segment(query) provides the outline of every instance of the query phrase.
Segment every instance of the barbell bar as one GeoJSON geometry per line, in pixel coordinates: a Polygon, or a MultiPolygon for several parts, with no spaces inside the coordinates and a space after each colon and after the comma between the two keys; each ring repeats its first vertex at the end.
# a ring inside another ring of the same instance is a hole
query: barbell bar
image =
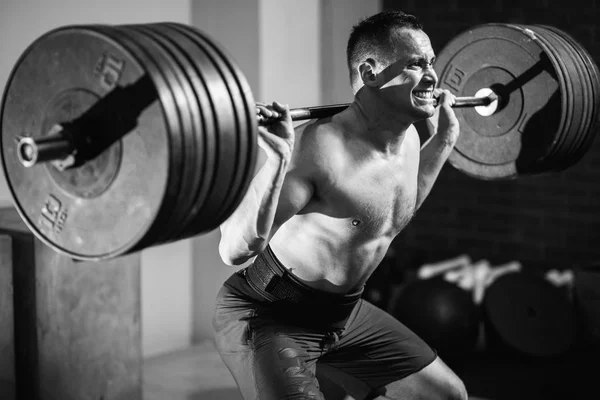
{"type": "MultiPolygon", "coordinates": [[[[65,134],[65,129],[59,125],[55,125],[52,129],[52,133],[37,139],[30,137],[24,137],[19,140],[17,144],[17,155],[21,164],[25,167],[31,167],[39,163],[46,162],[56,161],[55,167],[62,170],[73,166],[73,162],[68,159],[78,152],[77,145],[71,138],[76,137],[73,133],[65,134]]],[[[290,113],[292,121],[297,121],[330,117],[348,108],[350,104],[339,104],[291,109],[290,113]]],[[[456,98],[453,108],[478,107],[485,107],[498,100],[498,96],[493,92],[486,94],[488,95],[477,97],[478,96],[460,97],[456,98]]],[[[272,119],[264,119],[258,116],[257,123],[264,123],[272,119]]],[[[434,99],[434,105],[437,106],[437,99],[434,99]]]]}
{"type": "MultiPolygon", "coordinates": [[[[198,235],[216,228],[235,210],[249,186],[257,156],[257,121],[256,104],[244,75],[227,51],[201,30],[175,22],[137,25],[85,25],[60,27],[38,38],[24,51],[12,71],[4,91],[0,119],[3,170],[16,208],[31,231],[46,244],[74,259],[97,260],[113,258],[149,247],[198,235]]],[[[434,67],[439,78],[439,87],[450,90],[457,97],[456,110],[462,132],[449,160],[451,165],[470,176],[487,180],[514,179],[523,176],[563,170],[574,164],[587,152],[599,126],[600,74],[592,57],[578,42],[561,30],[549,27],[508,24],[487,24],[474,27],[450,40],[438,54],[434,67]]],[[[320,118],[340,113],[348,104],[291,109],[293,120],[320,118]]]]}
{"type": "MultiPolygon", "coordinates": [[[[320,106],[290,109],[291,119],[294,121],[329,117],[338,113],[350,106],[349,102],[344,104],[339,104],[320,106]]],[[[482,107],[488,106],[495,101],[499,101],[499,96],[491,90],[484,95],[466,96],[456,98],[453,108],[482,107]]],[[[438,106],[438,99],[434,97],[434,106],[438,106]]]]}

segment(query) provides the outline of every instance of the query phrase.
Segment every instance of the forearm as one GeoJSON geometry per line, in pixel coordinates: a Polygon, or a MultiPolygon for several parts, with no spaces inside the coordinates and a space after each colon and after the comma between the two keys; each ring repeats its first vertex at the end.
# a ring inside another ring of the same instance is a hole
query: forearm
{"type": "Polygon", "coordinates": [[[455,142],[447,139],[440,135],[434,135],[423,145],[420,153],[420,157],[418,179],[418,188],[416,209],[418,209],[429,194],[441,170],[448,158],[454,146],[455,142]]]}
{"type": "Polygon", "coordinates": [[[268,159],[254,178],[244,198],[231,216],[221,226],[221,238],[219,249],[221,257],[226,264],[233,265],[239,265],[262,251],[269,238],[287,168],[289,161],[281,159],[268,159]]]}

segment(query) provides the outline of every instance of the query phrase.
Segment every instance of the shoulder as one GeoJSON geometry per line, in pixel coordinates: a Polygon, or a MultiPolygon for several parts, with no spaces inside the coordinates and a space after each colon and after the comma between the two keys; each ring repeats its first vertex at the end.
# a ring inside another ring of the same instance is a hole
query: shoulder
{"type": "Polygon", "coordinates": [[[337,125],[327,119],[323,120],[313,120],[296,128],[296,132],[295,149],[297,158],[309,161],[314,164],[321,166],[337,159],[342,154],[346,144],[343,130],[337,125]]]}
{"type": "Polygon", "coordinates": [[[296,134],[294,150],[290,171],[293,175],[306,177],[314,185],[318,192],[322,192],[338,176],[339,172],[344,170],[347,160],[347,151],[343,132],[337,125],[330,123],[328,119],[311,121],[296,127],[296,134]]]}

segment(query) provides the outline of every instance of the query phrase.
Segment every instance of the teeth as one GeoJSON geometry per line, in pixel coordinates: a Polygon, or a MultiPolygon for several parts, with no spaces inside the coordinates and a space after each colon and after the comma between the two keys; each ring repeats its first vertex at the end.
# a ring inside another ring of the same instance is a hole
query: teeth
{"type": "Polygon", "coordinates": [[[425,99],[431,99],[433,94],[433,92],[431,91],[414,91],[413,94],[417,97],[425,99]]]}

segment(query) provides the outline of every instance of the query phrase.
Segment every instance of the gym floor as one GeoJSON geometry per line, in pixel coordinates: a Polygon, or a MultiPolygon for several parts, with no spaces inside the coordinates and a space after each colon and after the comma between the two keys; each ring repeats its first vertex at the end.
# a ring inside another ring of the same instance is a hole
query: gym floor
{"type": "Polygon", "coordinates": [[[242,400],[233,378],[221,360],[219,355],[211,343],[207,342],[192,348],[164,355],[157,356],[146,360],[144,366],[143,400],[242,400]]]}
{"type": "MultiPolygon", "coordinates": [[[[234,380],[220,358],[213,345],[209,341],[195,347],[147,359],[144,364],[143,400],[242,400],[234,380]]],[[[480,397],[470,397],[470,400],[493,400],[480,397]]]]}
{"type": "MultiPolygon", "coordinates": [[[[587,394],[595,391],[592,386],[593,380],[591,376],[587,376],[579,357],[552,361],[546,360],[539,362],[513,358],[482,355],[475,355],[456,363],[450,361],[451,365],[465,382],[471,395],[468,400],[541,400],[590,398],[587,394]]],[[[150,358],[144,364],[143,400],[242,400],[232,377],[220,358],[211,342],[206,342],[191,348],[150,358]]]]}

